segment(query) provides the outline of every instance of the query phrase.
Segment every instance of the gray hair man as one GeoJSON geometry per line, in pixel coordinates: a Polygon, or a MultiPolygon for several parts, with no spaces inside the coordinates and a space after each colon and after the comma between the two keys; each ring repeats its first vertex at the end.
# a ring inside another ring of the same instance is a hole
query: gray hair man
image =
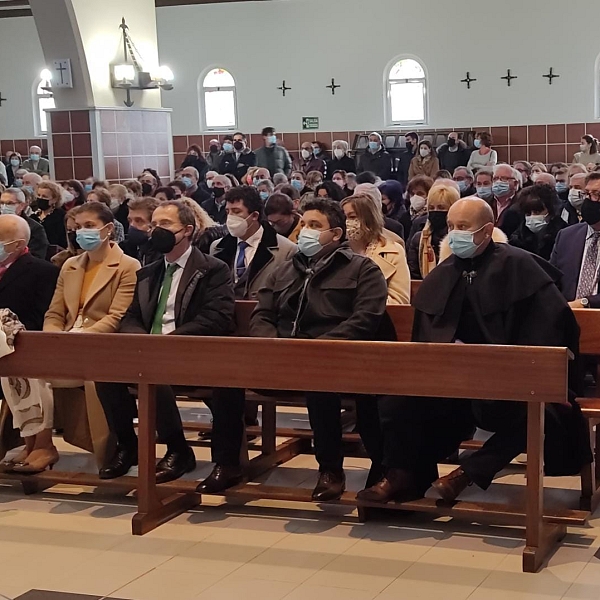
{"type": "Polygon", "coordinates": [[[25,160],[22,166],[29,171],[36,173],[39,175],[48,175],[50,171],[50,166],[49,161],[41,156],[42,152],[42,148],[36,145],[32,145],[29,150],[29,159],[25,160]]]}

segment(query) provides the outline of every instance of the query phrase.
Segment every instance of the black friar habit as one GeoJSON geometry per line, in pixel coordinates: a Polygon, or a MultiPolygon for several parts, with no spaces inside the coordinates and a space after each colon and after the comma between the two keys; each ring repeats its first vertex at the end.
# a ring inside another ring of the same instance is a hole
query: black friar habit
{"type": "MultiPolygon", "coordinates": [[[[583,391],[578,357],[579,328],[573,313],[555,284],[561,273],[542,259],[523,250],[492,241],[480,256],[466,260],[453,256],[443,262],[425,278],[413,302],[415,313],[412,340],[416,342],[452,343],[458,340],[464,343],[568,347],[576,357],[569,369],[570,405],[546,405],[545,474],[553,476],[578,474],[582,466],[592,460],[586,424],[574,399],[583,391]]],[[[464,461],[463,468],[472,481],[484,489],[490,485],[494,475],[526,448],[526,403],[407,398],[399,402],[384,402],[382,420],[386,442],[386,466],[408,469],[414,472],[424,492],[437,477],[436,462],[451,454],[476,426],[496,433],[482,448],[464,461]],[[399,442],[398,433],[413,439],[399,442]],[[417,448],[409,450],[407,445],[417,442],[417,448]],[[388,441],[395,427],[394,442],[388,441]],[[419,443],[414,436],[422,436],[419,443]]]]}

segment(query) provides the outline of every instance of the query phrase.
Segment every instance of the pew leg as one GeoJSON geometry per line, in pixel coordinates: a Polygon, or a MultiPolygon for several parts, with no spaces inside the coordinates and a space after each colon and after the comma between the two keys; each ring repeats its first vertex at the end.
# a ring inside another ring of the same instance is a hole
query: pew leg
{"type": "Polygon", "coordinates": [[[526,544],[523,554],[523,571],[533,573],[538,571],[566,534],[566,526],[545,524],[543,520],[543,468],[544,428],[545,404],[529,402],[528,407],[527,442],[527,474],[526,497],[526,544]]]}
{"type": "Polygon", "coordinates": [[[360,523],[366,523],[368,520],[369,515],[368,508],[363,506],[358,505],[357,507],[358,519],[360,523]]]}
{"type": "Polygon", "coordinates": [[[276,450],[276,401],[267,401],[262,403],[262,429],[261,454],[268,456],[274,454],[276,450]]]}
{"type": "Polygon", "coordinates": [[[591,464],[583,466],[581,473],[581,486],[580,509],[593,512],[594,497],[597,487],[597,482],[596,471],[597,469],[595,435],[594,430],[594,424],[592,420],[587,420],[593,459],[591,464]]]}
{"type": "Polygon", "coordinates": [[[143,535],[200,503],[200,496],[196,494],[189,494],[177,493],[161,501],[159,496],[156,483],[156,442],[155,438],[156,422],[156,386],[147,384],[139,384],[138,389],[138,399],[139,403],[138,418],[138,439],[139,469],[137,493],[138,511],[132,519],[132,534],[137,535],[143,535]]]}

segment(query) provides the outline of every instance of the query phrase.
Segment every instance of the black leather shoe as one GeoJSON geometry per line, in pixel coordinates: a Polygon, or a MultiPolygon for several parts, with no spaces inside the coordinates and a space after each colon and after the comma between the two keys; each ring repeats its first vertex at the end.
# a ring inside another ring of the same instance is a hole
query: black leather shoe
{"type": "Polygon", "coordinates": [[[111,462],[106,466],[100,469],[99,474],[100,479],[114,479],[126,475],[130,469],[138,464],[138,452],[137,447],[131,447],[119,446],[111,462]]]}
{"type": "Polygon", "coordinates": [[[324,472],[320,473],[318,482],[312,493],[312,500],[318,502],[323,502],[337,500],[340,498],[345,490],[345,476],[343,471],[339,473],[329,472],[324,472]]]}
{"type": "Polygon", "coordinates": [[[231,467],[216,465],[210,475],[204,481],[200,483],[196,489],[197,492],[207,494],[215,494],[237,485],[243,481],[243,475],[241,467],[231,467]]]}
{"type": "Polygon", "coordinates": [[[425,494],[418,490],[415,484],[414,478],[409,472],[399,469],[389,469],[385,477],[375,484],[357,493],[357,500],[364,502],[384,504],[392,500],[401,501],[407,501],[422,498],[425,494]]]}
{"type": "Polygon", "coordinates": [[[163,483],[175,480],[187,473],[194,471],[196,467],[196,460],[192,449],[188,447],[185,452],[177,452],[168,450],[164,457],[158,463],[156,469],[156,483],[163,483]]]}

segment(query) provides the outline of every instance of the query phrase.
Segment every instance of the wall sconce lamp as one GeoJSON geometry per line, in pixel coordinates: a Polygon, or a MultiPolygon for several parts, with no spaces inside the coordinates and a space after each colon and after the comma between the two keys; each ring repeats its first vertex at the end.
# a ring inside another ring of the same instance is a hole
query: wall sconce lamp
{"type": "Polygon", "coordinates": [[[166,66],[159,66],[155,72],[150,72],[142,69],[139,55],[128,33],[128,27],[123,17],[120,27],[122,31],[124,60],[123,63],[115,64],[111,65],[111,84],[113,88],[120,89],[125,89],[127,95],[124,103],[127,107],[131,107],[134,103],[131,99],[130,89],[143,90],[155,89],[172,90],[174,77],[172,70],[166,66]]]}

